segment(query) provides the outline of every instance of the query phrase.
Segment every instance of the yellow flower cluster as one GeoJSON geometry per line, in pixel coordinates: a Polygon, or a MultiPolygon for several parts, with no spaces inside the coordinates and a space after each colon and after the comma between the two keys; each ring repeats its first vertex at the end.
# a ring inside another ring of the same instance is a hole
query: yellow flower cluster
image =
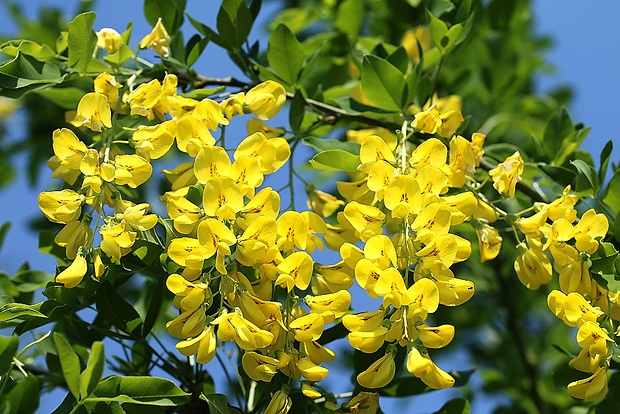
{"type": "Polygon", "coordinates": [[[553,290],[548,297],[548,304],[551,311],[567,325],[578,328],[577,341],[582,349],[581,353],[569,363],[575,369],[592,374],[589,378],[569,383],[568,392],[576,398],[594,400],[602,398],[607,392],[607,371],[611,354],[607,342],[614,342],[601,324],[608,318],[620,320],[620,298],[606,290],[591,277],[589,257],[598,250],[600,240],[606,235],[609,225],[605,215],[596,213],[594,209],[588,209],[578,220],[578,213],[575,207],[579,199],[576,195],[570,193],[570,186],[565,188],[562,196],[548,204],[539,204],[537,212],[531,216],[518,218],[514,222],[514,226],[525,235],[525,240],[519,245],[520,253],[513,266],[521,282],[529,289],[536,289],[552,280],[554,269],[559,275],[559,283],[561,291],[553,290]]]}

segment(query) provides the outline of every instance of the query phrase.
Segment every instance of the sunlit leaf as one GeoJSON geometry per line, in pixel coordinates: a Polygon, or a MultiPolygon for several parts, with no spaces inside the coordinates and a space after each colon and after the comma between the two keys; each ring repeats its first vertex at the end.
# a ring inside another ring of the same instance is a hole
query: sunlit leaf
{"type": "Polygon", "coordinates": [[[315,155],[309,162],[314,168],[322,170],[341,171],[349,171],[353,172],[356,171],[361,162],[358,156],[340,149],[329,150],[323,151],[315,155]]]}
{"type": "Polygon", "coordinates": [[[55,332],[53,335],[53,340],[57,351],[65,381],[69,390],[76,399],[80,397],[80,374],[81,370],[79,358],[65,337],[60,332],[55,332]]]}
{"type": "Polygon", "coordinates": [[[293,86],[297,82],[299,75],[304,63],[304,49],[290,29],[283,23],[278,25],[269,38],[269,47],[267,53],[267,58],[270,66],[277,75],[284,81],[293,86]]]}
{"type": "Polygon", "coordinates": [[[404,105],[405,85],[406,87],[405,79],[401,71],[393,65],[384,59],[373,55],[366,55],[363,60],[362,71],[362,89],[367,98],[380,108],[387,110],[400,111],[404,105]]]}

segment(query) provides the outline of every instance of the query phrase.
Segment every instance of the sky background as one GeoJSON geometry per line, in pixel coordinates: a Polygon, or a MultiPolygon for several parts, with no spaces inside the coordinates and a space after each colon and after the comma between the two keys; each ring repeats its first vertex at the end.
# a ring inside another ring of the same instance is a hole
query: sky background
{"type": "MultiPolygon", "coordinates": [[[[617,102],[620,95],[620,85],[617,72],[620,67],[620,53],[616,29],[620,14],[620,3],[616,0],[598,0],[595,8],[589,0],[535,0],[533,10],[537,33],[551,37],[553,45],[548,54],[547,62],[556,69],[553,73],[542,75],[537,79],[537,90],[542,93],[547,92],[560,85],[568,85],[574,90],[574,99],[568,110],[574,122],[581,122],[593,128],[582,146],[592,153],[596,163],[601,150],[607,141],[611,139],[617,144],[612,156],[612,161],[618,163],[620,156],[620,143],[617,139],[617,102]]],[[[28,261],[32,267],[52,272],[56,263],[53,258],[39,253],[37,249],[37,235],[28,228],[28,221],[41,214],[37,206],[38,192],[43,188],[50,189],[54,184],[47,169],[41,169],[41,188],[30,188],[25,179],[20,177],[11,187],[0,190],[0,224],[10,219],[12,226],[0,254],[0,269],[12,275],[23,262],[28,261]]],[[[109,0],[98,2],[95,10],[99,13],[94,28],[112,27],[122,32],[129,18],[134,20],[133,43],[149,32],[150,28],[142,15],[142,2],[138,0],[109,0]]],[[[230,75],[230,66],[221,63],[229,61],[223,51],[214,45],[209,45],[197,67],[200,72],[216,77],[230,75]]],[[[432,412],[439,409],[453,391],[449,390],[415,399],[415,412],[432,412]]],[[[41,5],[54,5],[72,14],[75,1],[59,0],[20,1],[26,16],[35,17],[41,5]]],[[[207,11],[205,4],[219,1],[188,0],[188,13],[206,23],[212,25],[216,14],[207,11]]],[[[486,398],[473,403],[472,412],[483,414],[489,412],[498,400],[486,398]]],[[[2,10],[0,2],[0,33],[8,34],[14,31],[15,27],[2,10]]],[[[460,356],[455,354],[445,368],[461,366],[460,356]]],[[[45,412],[60,401],[56,394],[40,412],[45,412]]],[[[15,167],[19,171],[25,170],[25,161],[17,158],[15,167]]],[[[249,38],[254,39],[266,36],[259,30],[255,28],[249,38]]],[[[383,408],[388,412],[391,405],[382,403],[383,408]]],[[[268,11],[262,14],[263,18],[271,15],[268,11]]],[[[210,5],[208,11],[217,9],[210,5]]],[[[272,3],[267,0],[266,9],[272,3]]],[[[261,27],[260,21],[255,27],[261,27]]]]}

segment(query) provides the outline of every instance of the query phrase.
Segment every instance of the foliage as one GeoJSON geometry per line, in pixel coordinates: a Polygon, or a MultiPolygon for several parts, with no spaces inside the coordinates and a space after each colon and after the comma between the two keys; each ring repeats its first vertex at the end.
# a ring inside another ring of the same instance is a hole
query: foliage
{"type": "MultiPolygon", "coordinates": [[[[610,160],[612,141],[601,152],[597,169],[590,154],[578,148],[589,129],[573,123],[565,107],[567,95],[533,96],[532,79],[543,63],[544,43],[532,34],[528,0],[475,1],[367,0],[289,1],[271,20],[267,42],[251,38],[252,28],[263,12],[261,0],[225,0],[208,8],[217,17],[213,25],[187,13],[184,0],[144,0],[144,15],[154,30],[132,43],[132,23],[123,33],[98,26],[96,13],[85,7],[67,23],[54,11],[31,23],[10,6],[22,33],[1,45],[0,88],[3,120],[15,109],[29,120],[24,140],[1,146],[3,186],[11,181],[10,160],[19,150],[28,154],[33,184],[44,161],[58,180],[58,191],[42,191],[37,202],[47,220],[38,222],[41,249],[59,259],[53,276],[24,264],[14,276],[1,272],[0,347],[0,412],[36,412],[43,390],[64,389],[67,396],[54,412],[267,412],[381,412],[380,403],[456,386],[460,396],[445,402],[438,413],[466,413],[483,393],[501,394],[507,402],[497,412],[566,412],[579,406],[601,411],[617,399],[617,322],[620,318],[619,195],[620,171],[610,160]],[[215,47],[223,48],[241,76],[218,78],[197,70],[215,47]],[[322,380],[336,375],[350,392],[338,393],[322,380]],[[468,365],[458,365],[446,350],[458,350],[467,356],[468,365]],[[482,389],[476,389],[469,380],[472,374],[482,379],[482,389]],[[246,115],[248,132],[238,131],[246,115]]],[[[0,245],[9,227],[0,227],[0,245]]]]}

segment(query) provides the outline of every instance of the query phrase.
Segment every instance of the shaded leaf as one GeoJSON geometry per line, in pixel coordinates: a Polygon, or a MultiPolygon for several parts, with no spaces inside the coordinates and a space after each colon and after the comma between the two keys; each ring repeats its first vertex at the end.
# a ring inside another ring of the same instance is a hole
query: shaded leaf
{"type": "Polygon", "coordinates": [[[603,201],[616,215],[616,219],[617,221],[620,211],[620,169],[612,177],[608,184],[603,197],[603,201]]]}
{"type": "Polygon", "coordinates": [[[462,398],[454,398],[445,404],[437,411],[433,414],[468,414],[471,412],[471,408],[470,403],[466,400],[462,398]]]}
{"type": "Polygon", "coordinates": [[[601,152],[599,160],[600,160],[599,165],[600,165],[598,173],[598,180],[600,184],[603,184],[605,180],[611,155],[613,150],[613,141],[609,140],[606,144],[601,152]]]}
{"type": "Polygon", "coordinates": [[[289,123],[293,132],[299,131],[303,121],[305,112],[306,102],[301,91],[297,91],[291,102],[290,106],[289,117],[289,123]]]}
{"type": "Polygon", "coordinates": [[[0,250],[1,250],[5,239],[8,232],[11,226],[11,223],[9,222],[4,222],[0,227],[0,250]]]}
{"type": "Polygon", "coordinates": [[[79,381],[80,398],[84,399],[90,395],[95,389],[101,378],[105,364],[104,351],[103,343],[99,341],[95,341],[92,345],[90,355],[88,361],[87,366],[80,376],[79,381]]]}
{"type": "Polygon", "coordinates": [[[33,317],[40,318],[46,318],[46,316],[38,310],[40,305],[30,305],[19,303],[9,303],[0,307],[0,322],[4,322],[15,319],[29,319],[33,317]]]}
{"type": "Polygon", "coordinates": [[[142,322],[138,313],[131,304],[124,299],[108,281],[103,281],[97,291],[96,302],[97,311],[115,326],[122,331],[132,335],[139,335],[142,328],[142,322]]]}
{"type": "Polygon", "coordinates": [[[238,49],[245,42],[253,24],[253,18],[248,8],[243,0],[224,0],[221,5],[220,9],[217,16],[217,21],[216,25],[219,33],[219,37],[224,46],[229,49],[238,49]]]}
{"type": "Polygon", "coordinates": [[[50,88],[37,90],[36,93],[64,109],[71,110],[75,110],[81,98],[86,94],[82,89],[71,87],[66,88],[50,88]]]}
{"type": "Polygon", "coordinates": [[[170,35],[173,35],[181,27],[184,18],[185,0],[145,0],[143,8],[145,17],[151,26],[155,26],[159,18],[161,17],[164,26],[170,35]]]}
{"type": "Polygon", "coordinates": [[[570,161],[570,163],[575,169],[577,174],[576,179],[575,191],[589,196],[594,196],[595,191],[598,187],[598,177],[597,172],[592,166],[581,160],[578,159],[570,161]]]}
{"type": "Polygon", "coordinates": [[[3,375],[8,372],[11,366],[14,357],[17,351],[19,343],[19,338],[16,334],[11,336],[0,336],[0,375],[3,375]]]}
{"type": "Polygon", "coordinates": [[[189,40],[186,46],[185,51],[185,61],[188,66],[192,66],[198,59],[201,55],[205,49],[209,42],[208,36],[203,38],[198,35],[195,35],[189,40]]]}
{"type": "Polygon", "coordinates": [[[34,375],[29,375],[14,382],[11,378],[7,378],[5,383],[2,388],[0,396],[0,412],[3,413],[27,414],[36,412],[39,407],[39,403],[41,391],[38,381],[34,375]]]}

